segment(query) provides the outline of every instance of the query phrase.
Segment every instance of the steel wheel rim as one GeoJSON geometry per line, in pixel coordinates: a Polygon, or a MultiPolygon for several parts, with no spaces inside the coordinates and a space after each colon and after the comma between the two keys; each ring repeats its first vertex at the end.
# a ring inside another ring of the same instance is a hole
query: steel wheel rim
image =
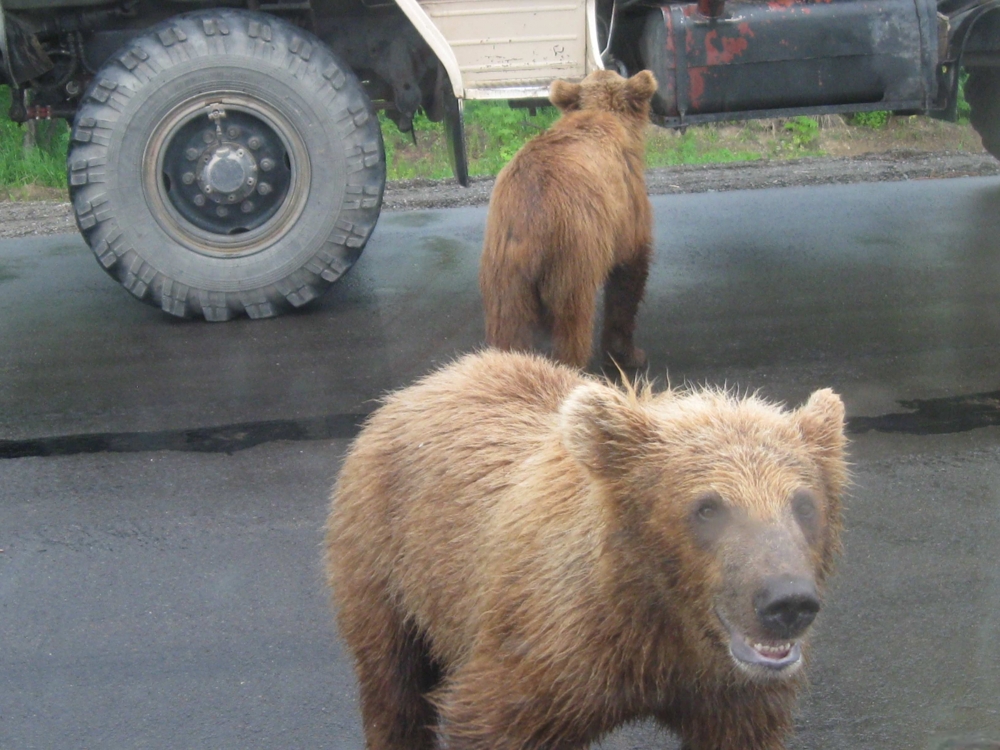
{"type": "Polygon", "coordinates": [[[304,209],[311,181],[311,165],[303,138],[291,122],[274,107],[260,98],[236,92],[217,91],[188,99],[175,106],[159,123],[147,142],[142,161],[142,182],[147,202],[153,207],[155,220],[172,239],[195,253],[216,257],[230,257],[254,254],[272,246],[291,230],[304,209]],[[269,207],[266,215],[242,210],[245,204],[269,197],[260,193],[266,164],[252,153],[249,141],[252,135],[229,137],[230,112],[238,123],[254,122],[259,126],[253,135],[269,134],[271,151],[281,151],[288,174],[287,187],[269,207]],[[185,150],[195,148],[186,138],[188,130],[217,131],[222,130],[222,141],[206,142],[194,159],[184,156],[189,170],[178,178],[176,152],[168,165],[167,159],[180,141],[185,150]],[[244,177],[239,188],[227,194],[225,201],[204,190],[205,184],[227,187],[238,173],[244,177]],[[221,207],[228,210],[215,228],[208,217],[221,207]],[[205,195],[204,206],[197,206],[188,196],[205,195]],[[209,115],[220,110],[226,112],[226,117],[210,119],[209,115]],[[236,155],[232,144],[245,147],[246,154],[236,155]],[[246,182],[250,175],[256,181],[249,191],[246,182]],[[234,153],[220,156],[223,146],[234,153]],[[193,180],[184,179],[188,173],[195,175],[193,180]],[[241,213],[248,221],[238,222],[241,213]],[[235,194],[237,201],[229,200],[235,194]]]}

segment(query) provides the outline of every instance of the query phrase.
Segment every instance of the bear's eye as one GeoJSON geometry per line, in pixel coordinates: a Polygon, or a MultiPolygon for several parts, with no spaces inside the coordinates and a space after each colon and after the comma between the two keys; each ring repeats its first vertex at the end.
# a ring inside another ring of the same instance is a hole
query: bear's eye
{"type": "Polygon", "coordinates": [[[725,532],[729,510],[721,496],[713,492],[701,496],[695,503],[691,511],[690,521],[693,535],[697,543],[704,548],[709,549],[717,542],[725,532]]]}
{"type": "Polygon", "coordinates": [[[813,493],[807,490],[799,490],[794,495],[791,503],[793,512],[798,522],[806,533],[807,537],[811,537],[815,534],[820,523],[819,516],[819,511],[816,498],[813,493]]]}
{"type": "Polygon", "coordinates": [[[725,513],[725,507],[721,497],[714,493],[710,493],[700,498],[696,504],[694,515],[697,520],[703,522],[709,522],[717,520],[725,513]]]}
{"type": "Polygon", "coordinates": [[[697,514],[698,520],[709,521],[716,517],[718,513],[718,509],[714,502],[708,501],[703,503],[698,507],[697,514]]]}

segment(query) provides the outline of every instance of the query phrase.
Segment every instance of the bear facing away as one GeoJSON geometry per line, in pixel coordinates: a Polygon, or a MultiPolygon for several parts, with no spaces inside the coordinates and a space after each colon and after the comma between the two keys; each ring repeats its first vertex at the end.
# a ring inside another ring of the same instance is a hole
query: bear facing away
{"type": "Polygon", "coordinates": [[[656,80],[648,70],[625,79],[612,71],[594,71],[580,84],[557,80],[551,86],[550,99],[564,114],[549,130],[528,142],[498,174],[489,205],[479,279],[484,304],[487,344],[506,350],[530,350],[536,329],[549,330],[556,360],[581,368],[590,361],[597,292],[605,285],[605,315],[601,346],[606,356],[624,367],[642,367],[646,355],[632,344],[636,315],[644,290],[651,253],[652,215],[645,184],[645,129],[649,122],[649,102],[656,90],[656,80]]]}
{"type": "Polygon", "coordinates": [[[336,485],[326,531],[326,563],[342,636],[354,657],[369,750],[566,750],[583,748],[626,721],[652,716],[682,738],[688,750],[777,750],[790,730],[808,634],[838,549],[845,473],[843,404],[831,390],[815,391],[804,406],[788,412],[754,397],[739,399],[719,391],[623,391],[538,356],[491,351],[466,357],[386,399],[353,444],[336,485]]]}

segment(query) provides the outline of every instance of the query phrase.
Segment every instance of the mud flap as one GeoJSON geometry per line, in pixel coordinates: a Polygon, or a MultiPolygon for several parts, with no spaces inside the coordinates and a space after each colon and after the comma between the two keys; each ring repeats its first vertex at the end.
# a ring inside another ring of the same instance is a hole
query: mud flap
{"type": "Polygon", "coordinates": [[[449,160],[458,183],[464,187],[468,187],[469,183],[468,165],[464,129],[463,103],[457,99],[449,86],[443,86],[444,120],[449,160]]]}

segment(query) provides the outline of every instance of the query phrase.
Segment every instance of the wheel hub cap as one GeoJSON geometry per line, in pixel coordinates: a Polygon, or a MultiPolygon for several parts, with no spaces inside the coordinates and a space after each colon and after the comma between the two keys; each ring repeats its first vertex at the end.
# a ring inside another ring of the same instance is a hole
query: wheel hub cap
{"type": "Polygon", "coordinates": [[[216,203],[234,203],[243,199],[253,193],[257,182],[258,166],[250,151],[237,143],[225,142],[212,151],[203,155],[201,159],[203,165],[198,176],[198,184],[205,196],[216,203]]]}
{"type": "Polygon", "coordinates": [[[293,178],[291,161],[284,140],[269,121],[246,109],[213,104],[198,114],[174,125],[167,137],[162,167],[162,182],[166,198],[182,218],[199,230],[216,235],[232,236],[259,229],[278,212],[287,197],[293,178]]]}

